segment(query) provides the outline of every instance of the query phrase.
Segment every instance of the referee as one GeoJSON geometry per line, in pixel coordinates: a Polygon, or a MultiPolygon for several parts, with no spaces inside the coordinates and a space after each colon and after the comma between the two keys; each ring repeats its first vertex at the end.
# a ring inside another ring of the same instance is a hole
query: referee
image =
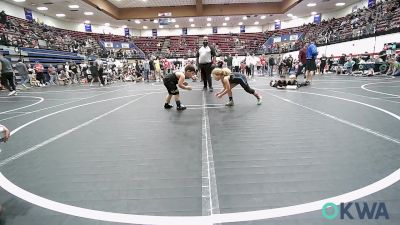
{"type": "Polygon", "coordinates": [[[208,45],[208,37],[205,36],[203,39],[203,45],[198,51],[196,55],[198,67],[201,72],[201,76],[204,83],[204,85],[203,90],[207,90],[207,82],[208,84],[210,93],[211,92],[213,92],[212,82],[211,73],[212,68],[212,64],[215,64],[216,58],[216,53],[214,48],[209,46],[208,45]]]}

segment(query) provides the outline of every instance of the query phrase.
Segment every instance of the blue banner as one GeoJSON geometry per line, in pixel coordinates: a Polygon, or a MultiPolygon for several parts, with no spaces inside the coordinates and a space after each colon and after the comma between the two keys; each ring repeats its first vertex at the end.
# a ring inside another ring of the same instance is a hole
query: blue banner
{"type": "Polygon", "coordinates": [[[88,32],[92,32],[92,29],[91,24],[85,24],[85,31],[88,32]]]}
{"type": "Polygon", "coordinates": [[[318,15],[314,15],[314,23],[316,24],[320,24],[321,22],[321,14],[316,14],[318,15]]]}
{"type": "Polygon", "coordinates": [[[240,33],[245,33],[245,27],[246,26],[242,25],[240,27],[240,33]]]}
{"type": "Polygon", "coordinates": [[[187,28],[182,28],[182,35],[187,35],[187,28]]]}
{"type": "Polygon", "coordinates": [[[125,37],[126,36],[130,36],[130,33],[129,28],[124,28],[125,37]]]}
{"type": "Polygon", "coordinates": [[[213,27],[213,34],[217,34],[218,32],[218,31],[217,27],[213,27]]]}
{"type": "Polygon", "coordinates": [[[24,8],[25,16],[26,20],[28,20],[30,22],[34,21],[33,20],[32,11],[28,9],[24,8]]]}
{"type": "Polygon", "coordinates": [[[277,30],[281,29],[281,21],[275,21],[275,30],[277,30]]]}
{"type": "Polygon", "coordinates": [[[157,36],[157,29],[152,29],[152,36],[155,37],[157,36]]]}
{"type": "Polygon", "coordinates": [[[376,0],[368,0],[368,8],[373,8],[376,4],[376,0]]]}

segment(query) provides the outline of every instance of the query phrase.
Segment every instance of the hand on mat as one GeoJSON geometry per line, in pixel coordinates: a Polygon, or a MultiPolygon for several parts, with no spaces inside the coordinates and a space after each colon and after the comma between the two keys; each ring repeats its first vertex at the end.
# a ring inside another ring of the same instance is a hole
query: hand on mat
{"type": "Polygon", "coordinates": [[[192,90],[192,87],[191,86],[186,86],[186,90],[190,90],[188,91],[192,90]]]}

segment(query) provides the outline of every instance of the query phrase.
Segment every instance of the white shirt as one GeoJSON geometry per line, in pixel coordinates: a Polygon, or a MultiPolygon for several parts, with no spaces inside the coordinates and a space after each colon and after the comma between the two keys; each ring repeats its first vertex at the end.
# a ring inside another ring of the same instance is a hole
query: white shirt
{"type": "Polygon", "coordinates": [[[199,50],[199,64],[211,63],[212,59],[210,58],[212,57],[211,54],[211,49],[208,45],[207,47],[202,46],[199,50]]]}
{"type": "Polygon", "coordinates": [[[238,57],[233,57],[232,62],[232,66],[236,67],[234,66],[240,66],[240,59],[239,61],[238,57]]]}

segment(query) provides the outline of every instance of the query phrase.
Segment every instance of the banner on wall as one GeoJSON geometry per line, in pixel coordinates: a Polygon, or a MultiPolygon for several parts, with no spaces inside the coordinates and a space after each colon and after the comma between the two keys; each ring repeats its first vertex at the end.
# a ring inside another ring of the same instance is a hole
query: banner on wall
{"type": "Polygon", "coordinates": [[[128,43],[121,43],[121,48],[125,48],[128,49],[130,48],[130,44],[128,43]]]}
{"type": "Polygon", "coordinates": [[[92,32],[92,29],[91,24],[85,24],[85,31],[88,32],[92,32]]]}
{"type": "Polygon", "coordinates": [[[125,37],[126,36],[130,36],[130,32],[129,28],[124,28],[125,37]]]}
{"type": "Polygon", "coordinates": [[[113,46],[113,42],[104,42],[104,47],[109,48],[113,48],[114,44],[113,46]]]}
{"type": "Polygon", "coordinates": [[[290,35],[290,39],[289,37],[290,41],[296,41],[298,39],[298,35],[297,34],[294,34],[290,35]]]}
{"type": "Polygon", "coordinates": [[[213,27],[213,34],[217,34],[218,32],[218,31],[217,27],[213,27]]]}
{"type": "Polygon", "coordinates": [[[28,9],[24,8],[25,16],[26,20],[30,21],[31,23],[33,20],[32,11],[28,9]]]}
{"type": "Polygon", "coordinates": [[[183,35],[187,35],[187,28],[182,28],[182,33],[183,35]]]}
{"type": "Polygon", "coordinates": [[[172,15],[172,13],[170,12],[161,12],[163,13],[158,13],[158,17],[171,17],[172,15]]]}
{"type": "Polygon", "coordinates": [[[157,29],[152,29],[152,36],[155,37],[157,36],[157,29]]]}
{"type": "Polygon", "coordinates": [[[368,8],[373,8],[376,4],[376,0],[368,0],[368,8]]]}
{"type": "Polygon", "coordinates": [[[169,25],[171,21],[170,20],[169,18],[160,18],[159,20],[159,24],[162,25],[169,25]]]}
{"type": "Polygon", "coordinates": [[[321,22],[321,14],[316,14],[318,15],[314,15],[314,23],[316,24],[320,24],[321,22]]]}
{"type": "Polygon", "coordinates": [[[240,28],[240,33],[245,33],[245,25],[241,25],[240,28]]]}
{"type": "Polygon", "coordinates": [[[278,43],[282,41],[280,40],[282,40],[280,36],[278,37],[274,37],[273,39],[273,43],[278,43]]]}
{"type": "Polygon", "coordinates": [[[275,30],[277,30],[281,29],[281,21],[275,21],[275,30]]]}
{"type": "Polygon", "coordinates": [[[47,47],[47,42],[44,40],[38,40],[38,43],[40,47],[47,47]]]}

